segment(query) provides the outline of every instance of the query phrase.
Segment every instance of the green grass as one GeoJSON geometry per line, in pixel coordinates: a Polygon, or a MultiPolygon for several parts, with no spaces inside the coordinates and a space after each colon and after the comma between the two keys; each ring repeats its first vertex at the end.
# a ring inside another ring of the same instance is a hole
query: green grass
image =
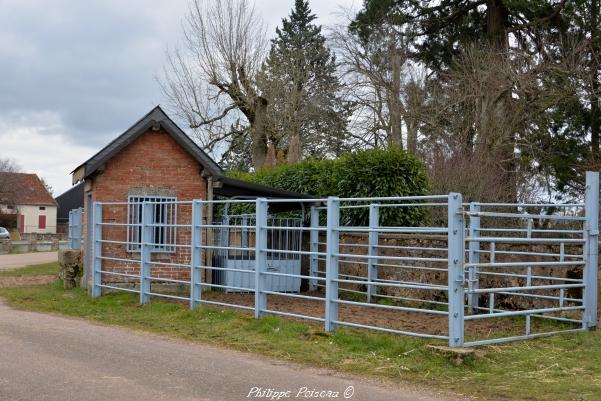
{"type": "Polygon", "coordinates": [[[8,270],[0,271],[0,277],[30,276],[49,275],[54,275],[59,273],[60,267],[56,261],[48,263],[33,265],[25,267],[8,270]]]}
{"type": "Polygon", "coordinates": [[[0,289],[0,295],[17,308],[84,318],[111,325],[116,325],[239,350],[257,353],[284,360],[342,371],[413,383],[496,400],[601,400],[601,333],[597,332],[557,336],[531,341],[481,348],[477,356],[456,367],[450,362],[449,358],[425,347],[429,342],[408,337],[341,329],[333,334],[324,334],[320,326],[272,317],[256,320],[248,314],[202,307],[192,311],[180,304],[156,302],[143,306],[138,305],[136,294],[118,293],[91,300],[83,290],[64,291],[59,281],[48,285],[0,289]]]}

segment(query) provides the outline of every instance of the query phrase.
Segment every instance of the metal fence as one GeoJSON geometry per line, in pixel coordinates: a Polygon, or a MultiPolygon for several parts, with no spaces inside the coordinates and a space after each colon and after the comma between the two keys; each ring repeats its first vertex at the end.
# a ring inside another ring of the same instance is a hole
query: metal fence
{"type": "Polygon", "coordinates": [[[80,208],[69,210],[68,231],[68,243],[70,249],[81,249],[82,233],[82,213],[84,209],[80,208]]]}
{"type": "Polygon", "coordinates": [[[192,308],[202,304],[251,310],[257,318],[269,314],[314,321],[328,331],[344,326],[443,340],[453,347],[479,345],[589,329],[596,326],[598,212],[599,194],[598,174],[588,173],[586,197],[584,204],[537,204],[463,203],[461,194],[379,198],[273,199],[210,201],[161,201],[95,202],[94,211],[93,297],[101,296],[103,290],[138,292],[141,304],[157,297],[187,302],[192,308]],[[299,203],[308,214],[282,211],[281,205],[299,203]],[[156,218],[158,202],[173,218],[156,218]],[[206,220],[208,205],[216,212],[213,221],[206,220]],[[139,212],[140,219],[131,219],[132,206],[139,212]],[[408,224],[416,218],[425,223],[417,227],[408,224]]]}
{"type": "MultiPolygon", "coordinates": [[[[214,266],[226,268],[217,272],[213,278],[212,283],[226,285],[225,292],[246,292],[254,290],[254,274],[256,263],[256,253],[248,249],[249,243],[254,240],[254,231],[250,228],[256,228],[256,216],[252,214],[230,215],[225,214],[218,222],[219,227],[215,228],[215,234],[214,243],[217,249],[215,251],[214,266]]],[[[302,233],[298,230],[302,225],[302,217],[279,217],[269,216],[267,220],[267,225],[274,228],[267,229],[267,246],[272,249],[277,249],[277,252],[267,252],[266,259],[267,271],[299,275],[301,271],[301,256],[297,253],[285,253],[281,251],[289,251],[296,252],[301,251],[302,243],[302,233]]],[[[266,289],[281,292],[300,292],[301,282],[299,277],[276,276],[270,275],[266,281],[266,289]]]]}

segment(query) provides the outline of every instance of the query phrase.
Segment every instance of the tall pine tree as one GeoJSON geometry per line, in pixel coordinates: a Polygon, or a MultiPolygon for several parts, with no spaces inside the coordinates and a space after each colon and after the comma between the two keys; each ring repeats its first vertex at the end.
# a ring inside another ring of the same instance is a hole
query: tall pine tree
{"type": "Polygon", "coordinates": [[[347,126],[348,113],[340,96],[340,83],[336,73],[335,56],[326,45],[320,26],[313,23],[316,17],[310,10],[308,0],[295,0],[295,5],[288,18],[282,19],[282,26],[276,28],[276,36],[272,41],[270,52],[262,70],[261,83],[264,93],[269,101],[268,112],[272,122],[273,131],[269,136],[280,161],[285,157],[289,163],[311,156],[319,158],[338,155],[344,151],[344,141],[347,134],[347,126]]]}

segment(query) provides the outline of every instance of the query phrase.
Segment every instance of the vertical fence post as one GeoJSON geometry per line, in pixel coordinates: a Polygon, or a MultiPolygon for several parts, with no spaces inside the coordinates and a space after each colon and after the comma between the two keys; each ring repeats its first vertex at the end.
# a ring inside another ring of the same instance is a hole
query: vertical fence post
{"type": "MultiPolygon", "coordinates": [[[[476,238],[480,237],[480,217],[476,215],[470,215],[469,220],[469,237],[473,239],[469,241],[468,256],[468,261],[470,265],[468,272],[468,305],[471,313],[475,313],[475,312],[479,306],[479,294],[472,291],[479,289],[479,267],[474,265],[480,263],[480,242],[476,238]]],[[[480,205],[472,201],[469,206],[470,213],[476,213],[480,212],[480,205]]]]}
{"type": "Polygon", "coordinates": [[[585,265],[583,273],[583,277],[585,286],[583,298],[585,308],[583,320],[584,322],[584,328],[595,328],[597,324],[597,306],[598,266],[599,210],[599,173],[587,171],[586,176],[585,207],[586,224],[585,231],[586,238],[585,247],[585,265]]]}
{"type": "Polygon", "coordinates": [[[240,247],[243,248],[247,248],[248,246],[248,242],[249,232],[247,227],[249,223],[248,221],[248,217],[247,215],[243,215],[241,221],[241,227],[242,225],[240,236],[240,247]]]}
{"type": "Polygon", "coordinates": [[[190,308],[192,309],[200,304],[202,289],[201,291],[202,272],[201,268],[202,260],[202,221],[203,205],[201,201],[197,200],[192,200],[191,223],[191,262],[190,285],[190,308]]]}
{"type": "Polygon", "coordinates": [[[71,210],[70,212],[69,210],[68,230],[68,239],[69,247],[70,249],[74,249],[73,227],[74,219],[73,214],[73,210],[71,210]]]}
{"type": "MultiPolygon", "coordinates": [[[[101,256],[102,248],[102,208],[102,204],[97,201],[93,203],[93,219],[94,223],[93,227],[93,239],[94,243],[93,248],[93,263],[92,270],[93,268],[92,281],[93,279],[92,288],[92,297],[97,297],[101,296],[102,274],[101,276],[102,262],[101,256]]],[[[86,234],[90,236],[90,233],[86,234]]]]}
{"type": "Polygon", "coordinates": [[[141,233],[140,256],[140,304],[147,304],[150,300],[151,282],[150,278],[151,272],[151,253],[153,238],[153,226],[151,225],[153,222],[153,203],[142,202],[142,209],[141,233]]]}
{"type": "Polygon", "coordinates": [[[327,218],[326,251],[326,271],[325,294],[325,331],[330,332],[335,330],[336,325],[335,321],[338,321],[338,289],[339,269],[338,261],[339,245],[340,202],[337,197],[328,197],[327,202],[327,218]]]}
{"type": "MultiPolygon", "coordinates": [[[[378,206],[374,204],[370,204],[369,209],[369,228],[370,230],[368,236],[368,269],[367,274],[369,283],[378,279],[378,274],[377,259],[372,256],[377,256],[378,250],[379,233],[377,230],[379,227],[379,210],[378,206]]],[[[370,284],[368,284],[367,293],[367,303],[371,302],[373,295],[377,294],[377,287],[370,284]]]]}
{"type": "Polygon", "coordinates": [[[82,225],[83,221],[82,216],[82,209],[81,207],[77,209],[76,209],[75,213],[76,219],[76,225],[75,236],[76,240],[74,245],[76,245],[74,249],[78,249],[81,250],[82,236],[82,225]]]}
{"type": "Polygon", "coordinates": [[[464,238],[465,230],[463,222],[462,205],[462,195],[458,193],[450,193],[448,200],[448,293],[449,347],[459,347],[463,346],[464,340],[464,247],[464,238]]]}
{"type": "MultiPolygon", "coordinates": [[[[531,286],[532,280],[532,266],[527,266],[527,271],[526,286],[531,286]]],[[[527,226],[527,238],[532,238],[533,223],[533,219],[528,219],[527,226]]],[[[527,317],[529,318],[529,314],[527,317]]]]}
{"type": "Polygon", "coordinates": [[[267,266],[267,226],[268,206],[267,199],[263,198],[256,198],[256,211],[255,256],[255,317],[259,318],[267,307],[267,295],[263,292],[265,279],[264,272],[267,266]]]}
{"type": "MultiPolygon", "coordinates": [[[[312,206],[310,210],[310,225],[311,229],[310,234],[310,277],[318,277],[318,271],[319,261],[318,257],[319,243],[318,245],[320,232],[316,229],[319,227],[319,211],[316,207],[312,206]]],[[[314,279],[309,279],[309,290],[312,291],[316,289],[317,287],[318,280],[314,279]]]]}
{"type": "MultiPolygon", "coordinates": [[[[80,207],[79,209],[79,250],[82,251],[82,257],[84,260],[81,261],[84,263],[83,275],[82,279],[84,284],[83,283],[82,287],[89,288],[88,277],[90,277],[90,273],[88,272],[88,268],[85,264],[85,259],[86,259],[90,260],[86,257],[84,258],[85,255],[88,251],[83,245],[84,244],[83,239],[83,211],[84,209],[80,207]]],[[[87,227],[88,231],[91,227],[87,227]]],[[[90,236],[90,233],[86,234],[90,236]]]]}

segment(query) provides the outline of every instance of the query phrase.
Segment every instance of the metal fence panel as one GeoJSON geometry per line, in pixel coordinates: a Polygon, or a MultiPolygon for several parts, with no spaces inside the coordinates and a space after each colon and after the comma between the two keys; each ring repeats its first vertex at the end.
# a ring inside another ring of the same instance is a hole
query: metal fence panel
{"type": "Polygon", "coordinates": [[[444,340],[452,347],[480,345],[532,338],[556,333],[581,331],[596,326],[598,213],[599,191],[598,174],[587,174],[586,200],[581,205],[481,203],[462,204],[461,194],[410,197],[301,199],[297,200],[270,199],[213,201],[161,199],[121,202],[96,202],[93,207],[93,296],[100,296],[103,291],[126,291],[138,293],[142,304],[156,296],[188,303],[191,309],[201,304],[252,311],[257,318],[269,314],[322,322],[325,332],[342,326],[444,340]],[[428,210],[422,227],[407,226],[389,217],[411,209],[428,210]],[[280,202],[309,204],[309,218],[278,211],[280,202]],[[131,210],[138,210],[142,218],[131,221],[131,210]],[[206,210],[215,211],[215,221],[208,221],[206,210]],[[493,319],[499,326],[486,324],[493,319]],[[177,231],[177,235],[159,235],[177,231]]]}

